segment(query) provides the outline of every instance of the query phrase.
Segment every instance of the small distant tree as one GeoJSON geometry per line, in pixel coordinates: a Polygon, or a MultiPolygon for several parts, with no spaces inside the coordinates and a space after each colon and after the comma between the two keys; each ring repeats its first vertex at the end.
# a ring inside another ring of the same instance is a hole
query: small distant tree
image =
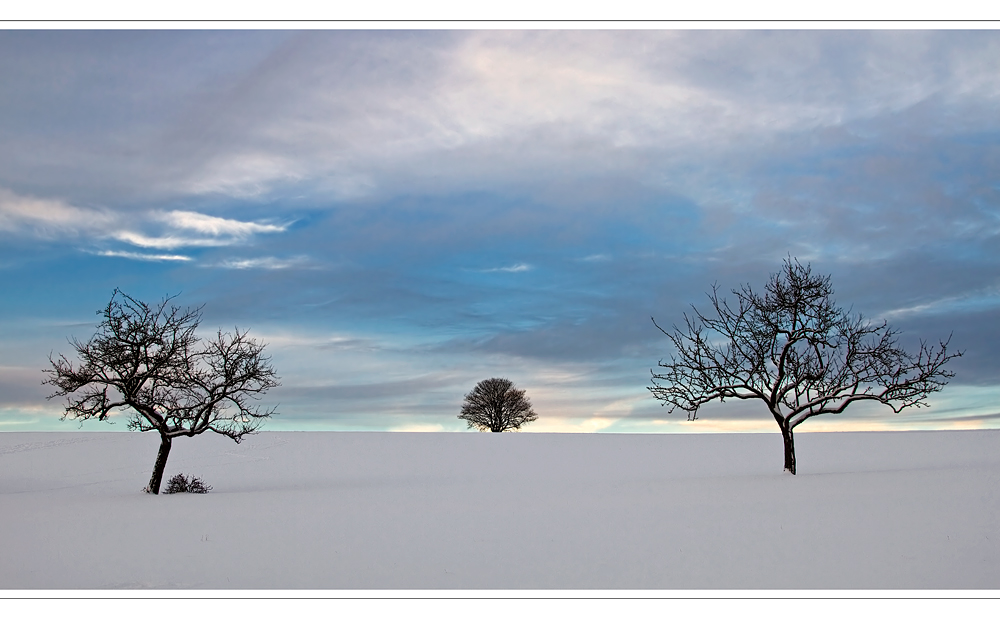
{"type": "Polygon", "coordinates": [[[685,327],[666,331],[654,323],[671,341],[678,354],[667,363],[659,361],[660,372],[653,371],[651,393],[666,406],[688,412],[688,420],[694,420],[701,405],[730,398],[763,401],[779,427],[784,441],[785,471],[796,474],[793,429],[806,420],[822,414],[840,414],[853,403],[867,401],[882,403],[897,413],[907,408],[926,406],[926,396],[943,388],[954,375],[943,366],[963,352],[947,353],[950,338],[932,347],[922,341],[916,354],[905,351],[896,340],[899,333],[884,321],[872,323],[860,314],[852,315],[835,304],[829,276],[814,275],[809,267],[789,258],[779,273],[772,274],[763,294],[754,291],[748,283],[732,293],[737,297],[733,305],[719,297],[717,285],[709,296],[712,307],[707,315],[694,308],[694,316],[685,315],[685,327]]]}
{"type": "Polygon", "coordinates": [[[472,391],[466,394],[459,419],[467,420],[469,429],[475,428],[481,431],[501,432],[520,429],[522,425],[537,420],[537,416],[532,409],[531,403],[524,390],[516,389],[511,381],[505,378],[491,378],[479,382],[472,391]]]}
{"type": "Polygon", "coordinates": [[[263,355],[264,344],[260,344],[238,329],[232,334],[218,331],[215,337],[203,342],[194,334],[201,321],[201,308],[183,309],[170,305],[171,296],[156,305],[148,305],[116,289],[106,307],[98,312],[103,318],[94,337],[83,343],[74,338],[70,342],[79,359],[78,365],[62,355],[48,358],[52,367],[44,371],[51,376],[43,383],[53,385],[57,391],[48,398],[66,396],[66,411],[62,418],[109,420],[110,413],[119,409],[132,411],[127,423],[130,430],[158,431],[161,443],[146,492],[158,494],[173,437],[193,436],[209,431],[229,437],[238,443],[246,436],[254,433],[274,409],[262,409],[252,403],[269,389],[280,385],[269,358],[263,355]]]}

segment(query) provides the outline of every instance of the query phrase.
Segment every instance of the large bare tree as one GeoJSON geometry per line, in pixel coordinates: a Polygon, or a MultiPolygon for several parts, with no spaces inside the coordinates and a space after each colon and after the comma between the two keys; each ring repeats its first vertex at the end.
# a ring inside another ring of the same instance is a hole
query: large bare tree
{"type": "Polygon", "coordinates": [[[872,322],[835,305],[829,276],[814,275],[809,266],[788,258],[779,273],[772,274],[763,294],[754,291],[748,284],[734,291],[735,303],[720,298],[717,285],[709,296],[712,307],[707,315],[694,308],[694,316],[685,315],[685,326],[667,331],[654,324],[671,340],[677,353],[667,362],[659,361],[659,373],[653,371],[651,393],[672,411],[679,409],[687,412],[692,421],[702,405],[731,398],[763,401],[779,427],[784,441],[785,471],[796,474],[793,430],[807,419],[826,414],[840,414],[853,403],[869,401],[886,405],[896,413],[910,407],[927,406],[926,396],[941,389],[955,375],[943,366],[962,352],[947,353],[950,338],[932,347],[922,340],[916,353],[906,352],[898,342],[898,332],[884,321],[872,322]]]}
{"type": "Polygon", "coordinates": [[[109,416],[118,409],[131,411],[127,424],[130,430],[159,432],[161,442],[147,491],[158,495],[172,440],[180,436],[193,436],[209,431],[229,437],[238,443],[247,435],[254,433],[275,408],[263,409],[253,403],[269,389],[280,385],[269,358],[263,355],[264,346],[237,328],[234,334],[219,332],[211,339],[202,342],[195,332],[201,321],[201,308],[185,309],[170,305],[171,296],[156,305],[148,305],[116,289],[106,307],[97,314],[104,316],[94,336],[84,343],[74,338],[69,340],[79,359],[77,364],[62,355],[57,358],[50,357],[51,368],[44,371],[51,376],[44,382],[57,388],[50,398],[66,396],[66,411],[62,418],[109,420],[109,416]]]}
{"type": "Polygon", "coordinates": [[[504,378],[491,378],[479,382],[472,391],[466,394],[459,418],[467,421],[470,429],[475,428],[481,431],[501,432],[520,429],[522,425],[538,419],[524,390],[516,389],[511,380],[504,378]]]}

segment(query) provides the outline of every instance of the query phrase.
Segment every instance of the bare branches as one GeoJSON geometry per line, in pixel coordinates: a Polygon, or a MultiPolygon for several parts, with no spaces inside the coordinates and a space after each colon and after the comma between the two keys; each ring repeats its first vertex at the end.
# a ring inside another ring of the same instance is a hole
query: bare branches
{"type": "Polygon", "coordinates": [[[733,291],[734,303],[720,298],[717,285],[709,295],[711,310],[704,315],[695,307],[693,316],[684,315],[684,327],[658,328],[669,338],[677,353],[667,362],[659,361],[659,371],[653,371],[651,393],[672,411],[683,410],[694,420],[701,405],[730,398],[763,400],[791,445],[791,430],[807,419],[822,414],[840,414],[853,402],[874,400],[898,412],[907,408],[925,406],[928,395],[939,390],[955,375],[943,366],[963,352],[948,353],[950,338],[932,347],[922,341],[915,355],[900,347],[896,332],[884,322],[875,323],[835,306],[829,276],[813,275],[810,267],[790,258],[779,273],[772,274],[762,295],[747,285],[733,291]]]}
{"type": "Polygon", "coordinates": [[[207,430],[227,436],[238,442],[246,435],[254,433],[265,418],[273,414],[274,409],[262,409],[254,403],[263,393],[279,384],[269,358],[263,355],[264,346],[248,336],[247,332],[236,329],[234,334],[217,332],[215,338],[206,342],[200,351],[192,353],[192,368],[184,385],[176,388],[173,419],[178,423],[168,433],[172,435],[195,435],[207,430]]]}
{"type": "Polygon", "coordinates": [[[524,390],[515,389],[513,383],[505,378],[491,378],[479,382],[470,393],[466,394],[461,413],[458,417],[468,422],[468,427],[485,431],[500,432],[519,429],[522,425],[536,420],[537,416],[534,412],[524,390]]]}
{"type": "Polygon", "coordinates": [[[130,407],[145,417],[156,427],[163,425],[162,412],[157,404],[169,400],[172,390],[184,384],[190,365],[191,350],[197,339],[194,332],[200,321],[200,309],[188,310],[168,306],[169,297],[155,307],[140,302],[116,289],[108,305],[97,314],[104,316],[95,335],[84,344],[74,338],[70,342],[79,359],[78,366],[61,354],[57,359],[50,358],[51,368],[44,371],[51,377],[44,382],[56,386],[56,392],[49,397],[68,396],[64,418],[105,420],[114,409],[130,407]]]}

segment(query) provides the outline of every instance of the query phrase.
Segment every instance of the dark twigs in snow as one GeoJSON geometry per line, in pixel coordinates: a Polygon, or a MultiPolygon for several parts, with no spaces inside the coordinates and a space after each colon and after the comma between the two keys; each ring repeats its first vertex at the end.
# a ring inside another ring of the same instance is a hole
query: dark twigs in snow
{"type": "Polygon", "coordinates": [[[520,429],[522,425],[536,420],[537,416],[534,412],[524,390],[515,389],[513,382],[505,378],[491,378],[479,382],[472,391],[466,394],[459,418],[467,421],[470,429],[475,428],[481,431],[501,432],[520,429]]]}
{"type": "Polygon", "coordinates": [[[713,308],[705,315],[693,307],[694,316],[685,315],[685,326],[667,331],[654,324],[672,341],[677,353],[667,362],[659,361],[660,372],[653,371],[651,393],[672,411],[679,409],[687,412],[690,420],[696,419],[699,408],[710,401],[730,398],[763,400],[779,427],[785,443],[785,470],[796,473],[793,429],[808,419],[823,414],[841,414],[852,402],[869,401],[882,403],[897,413],[907,408],[926,406],[927,395],[940,390],[955,375],[942,367],[963,352],[947,353],[950,338],[932,347],[922,340],[916,353],[907,352],[897,342],[898,333],[884,321],[875,323],[836,306],[829,276],[812,275],[810,266],[789,258],[779,273],[772,274],[763,294],[756,293],[748,284],[734,291],[735,303],[720,299],[716,285],[709,296],[713,308]]]}
{"type": "Polygon", "coordinates": [[[189,493],[204,494],[212,490],[212,486],[205,484],[200,478],[196,477],[188,478],[182,474],[177,474],[168,480],[166,489],[164,491],[165,494],[183,493],[189,493]]]}
{"type": "Polygon", "coordinates": [[[269,389],[279,385],[277,376],[263,352],[264,346],[237,328],[233,334],[220,332],[205,342],[194,334],[201,321],[201,308],[183,309],[170,305],[171,297],[156,305],[148,305],[115,289],[108,306],[97,314],[104,316],[94,336],[86,342],[69,340],[79,360],[77,364],[62,355],[49,358],[52,367],[44,371],[51,376],[44,382],[57,388],[49,398],[66,396],[66,411],[62,418],[107,420],[116,409],[129,410],[128,426],[129,430],[157,431],[162,440],[147,491],[157,495],[173,438],[180,436],[194,436],[209,431],[229,437],[238,443],[247,435],[254,433],[275,410],[258,407],[254,402],[269,389]]]}

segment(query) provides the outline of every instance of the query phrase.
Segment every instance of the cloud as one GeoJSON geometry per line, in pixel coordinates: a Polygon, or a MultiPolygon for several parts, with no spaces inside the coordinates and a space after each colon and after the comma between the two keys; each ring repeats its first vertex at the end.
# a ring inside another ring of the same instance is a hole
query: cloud
{"type": "Polygon", "coordinates": [[[880,317],[889,320],[897,318],[907,318],[918,315],[937,314],[956,314],[982,311],[1000,307],[1000,289],[971,291],[967,294],[942,298],[928,302],[890,310],[882,313],[880,317]]]}
{"type": "MultiPolygon", "coordinates": [[[[405,423],[403,424],[389,428],[389,431],[394,432],[442,432],[447,430],[442,424],[424,423],[405,423]]],[[[452,432],[457,430],[451,429],[452,432]]]]}
{"type": "Polygon", "coordinates": [[[285,231],[289,224],[281,225],[243,221],[212,216],[196,212],[175,210],[164,213],[156,212],[149,215],[150,221],[164,223],[169,229],[182,232],[194,232],[195,236],[168,232],[159,236],[151,236],[130,230],[123,230],[112,233],[115,239],[140,247],[162,249],[174,249],[182,247],[220,247],[244,243],[257,234],[277,233],[285,231]]]}
{"type": "Polygon", "coordinates": [[[524,263],[518,263],[510,266],[486,269],[478,271],[483,273],[502,272],[515,273],[533,270],[534,266],[524,263]]]}
{"type": "MultiPolygon", "coordinates": [[[[790,253],[833,275],[839,301],[871,316],[889,316],[912,336],[938,337],[955,330],[954,345],[970,351],[955,363],[958,380],[994,384],[1000,359],[988,345],[997,330],[998,207],[1000,39],[996,32],[868,31],[547,31],[287,32],[12,32],[0,37],[0,232],[23,242],[0,254],[11,281],[49,280],[61,246],[113,258],[66,284],[92,289],[138,278],[155,294],[182,285],[215,315],[256,327],[262,322],[365,335],[343,339],[322,337],[282,356],[283,374],[308,385],[365,386],[352,411],[358,427],[375,428],[407,423],[458,423],[431,417],[491,373],[519,372],[524,380],[576,359],[602,369],[570,384],[550,379],[539,400],[577,427],[594,429],[618,417],[655,419],[643,399],[651,365],[671,350],[650,321],[677,322],[717,281],[724,292],[747,281],[759,287],[790,253]],[[460,373],[457,383],[436,385],[412,402],[393,387],[427,371],[460,373]]],[[[332,418],[361,391],[289,392],[296,406],[332,418]]],[[[43,307],[88,317],[95,300],[73,287],[51,291],[43,307]]]]}
{"type": "MultiPolygon", "coordinates": [[[[395,33],[330,31],[312,32],[158,33],[154,50],[130,33],[14,35],[3,51],[25,66],[10,85],[13,134],[9,153],[30,153],[65,173],[50,181],[93,196],[102,192],[165,201],[181,196],[221,195],[243,199],[263,199],[293,187],[323,187],[334,201],[393,196],[401,191],[439,193],[472,189],[539,188],[558,180],[586,196],[577,179],[612,175],[636,183],[690,188],[704,162],[736,149],[759,152],[769,149],[774,136],[839,127],[917,107],[937,97],[949,106],[988,101],[1000,90],[998,44],[988,33],[950,32],[473,31],[395,33]],[[54,137],[34,125],[37,102],[44,101],[46,118],[59,117],[76,129],[54,137]],[[89,82],[113,85],[100,91],[85,87],[89,82]],[[38,78],[53,74],[67,76],[63,81],[38,78]]],[[[38,177],[38,167],[23,157],[0,161],[0,181],[38,177]]]]}
{"type": "Polygon", "coordinates": [[[77,236],[88,233],[93,233],[114,221],[115,217],[111,212],[76,207],[62,200],[21,195],[0,187],[0,230],[11,232],[29,232],[38,236],[49,238],[64,236],[77,236]]]}
{"type": "Polygon", "coordinates": [[[193,260],[189,256],[173,254],[144,254],[132,252],[107,250],[105,251],[94,252],[96,255],[108,257],[118,257],[142,261],[175,261],[184,262],[193,260]]]}
{"type": "Polygon", "coordinates": [[[301,167],[293,160],[264,151],[256,154],[238,153],[220,153],[197,170],[181,185],[185,192],[197,195],[217,193],[232,197],[247,199],[253,198],[267,194],[278,183],[293,183],[302,179],[301,167]]]}
{"type": "Polygon", "coordinates": [[[50,393],[50,388],[42,384],[43,375],[38,367],[8,366],[0,365],[0,409],[15,406],[21,408],[27,407],[38,408],[45,406],[45,399],[50,393]]]}
{"type": "MultiPolygon", "coordinates": [[[[187,247],[222,247],[246,243],[259,234],[274,234],[286,231],[290,224],[265,223],[224,218],[191,211],[174,210],[165,212],[153,211],[128,215],[109,209],[81,208],[58,199],[21,195],[0,186],[0,231],[49,239],[75,239],[87,247],[88,252],[97,255],[149,261],[190,261],[190,257],[173,254],[145,254],[111,249],[95,250],[91,246],[103,244],[108,240],[114,240],[141,248],[170,250],[187,247]],[[136,224],[148,228],[158,228],[159,234],[149,234],[133,229],[136,224]]],[[[293,261],[280,261],[276,259],[262,259],[256,268],[282,268],[293,265],[293,261]]],[[[255,264],[247,261],[246,266],[234,268],[246,268],[255,264]]]]}
{"type": "Polygon", "coordinates": [[[306,257],[296,257],[283,259],[269,256],[267,257],[240,259],[229,259],[210,266],[216,266],[229,269],[256,269],[275,270],[292,268],[301,266],[307,263],[306,257]]]}
{"type": "Polygon", "coordinates": [[[174,211],[155,215],[155,217],[161,219],[173,228],[191,230],[203,234],[217,237],[224,236],[239,238],[245,238],[255,234],[284,232],[289,224],[281,225],[265,224],[227,219],[189,211],[174,211]]]}
{"type": "Polygon", "coordinates": [[[183,247],[220,247],[235,244],[239,239],[233,237],[223,238],[188,237],[172,235],[152,237],[133,231],[123,230],[111,234],[114,239],[139,247],[159,249],[175,249],[183,247]]]}

